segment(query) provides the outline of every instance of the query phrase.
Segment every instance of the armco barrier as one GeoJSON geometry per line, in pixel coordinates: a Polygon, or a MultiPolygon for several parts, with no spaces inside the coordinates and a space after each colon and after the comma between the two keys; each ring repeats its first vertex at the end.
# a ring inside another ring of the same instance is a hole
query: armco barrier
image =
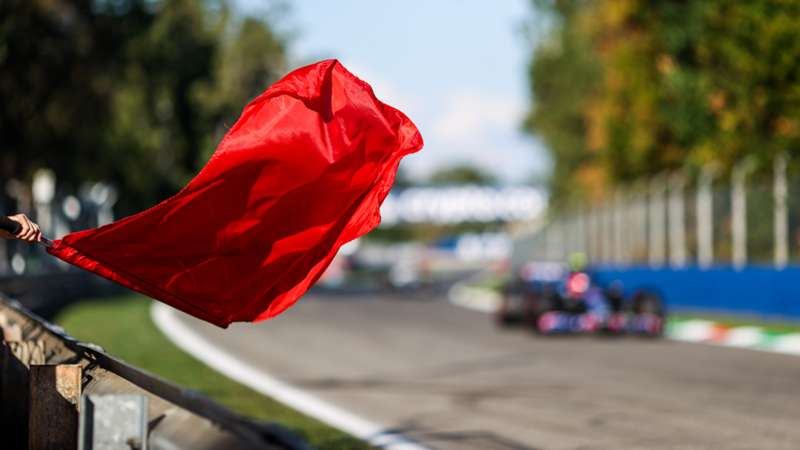
{"type": "Polygon", "coordinates": [[[717,266],[703,269],[698,267],[680,268],[671,268],[596,266],[591,269],[593,276],[601,286],[616,280],[621,281],[627,294],[639,289],[649,289],[657,292],[662,296],[668,307],[674,310],[705,310],[717,312],[755,315],[767,317],[800,319],[800,266],[791,266],[781,269],[769,267],[751,266],[739,269],[727,266],[717,266]]]}
{"type": "Polygon", "coordinates": [[[83,394],[140,394],[148,397],[148,448],[153,450],[212,449],[228,450],[251,449],[276,450],[309,450],[308,446],[294,434],[278,425],[254,421],[234,413],[194,391],[181,388],[134,367],[106,353],[95,345],[81,342],[65,334],[63,330],[24,309],[19,303],[0,297],[0,376],[0,448],[26,448],[28,432],[28,369],[31,364],[80,364],[83,368],[83,394]]]}

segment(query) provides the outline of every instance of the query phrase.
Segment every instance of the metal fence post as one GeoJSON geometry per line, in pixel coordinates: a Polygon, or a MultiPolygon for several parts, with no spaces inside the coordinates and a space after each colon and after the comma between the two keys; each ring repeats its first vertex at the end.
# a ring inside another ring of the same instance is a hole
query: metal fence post
{"type": "Polygon", "coordinates": [[[649,244],[648,259],[651,266],[659,266],[663,264],[664,260],[665,227],[664,194],[664,185],[663,176],[660,175],[653,178],[650,183],[649,190],[649,233],[648,238],[649,244]]]}
{"type": "Polygon", "coordinates": [[[560,220],[556,219],[548,225],[546,229],[547,251],[547,259],[551,261],[557,261],[562,260],[563,252],[562,225],[560,220]]]}
{"type": "Polygon", "coordinates": [[[577,240],[575,233],[575,224],[573,215],[569,214],[562,218],[562,234],[564,237],[562,241],[562,253],[568,258],[575,250],[577,240]]]}
{"type": "Polygon", "coordinates": [[[586,216],[584,207],[580,206],[577,210],[575,218],[576,223],[577,235],[578,241],[577,246],[580,252],[586,256],[588,254],[586,216]]]}
{"type": "Polygon", "coordinates": [[[121,449],[138,450],[147,450],[148,400],[146,396],[134,394],[107,394],[105,395],[83,395],[81,399],[78,450],[117,450],[121,449]]]}
{"type": "Polygon", "coordinates": [[[574,245],[573,234],[573,222],[571,216],[567,214],[561,217],[559,221],[560,235],[562,237],[560,241],[560,253],[563,255],[570,255],[573,250],[574,245]]]}
{"type": "Polygon", "coordinates": [[[615,264],[621,265],[624,261],[624,251],[626,234],[624,233],[625,229],[625,223],[623,211],[625,207],[621,191],[617,190],[613,195],[612,217],[613,223],[614,254],[613,257],[615,264]]]}
{"type": "Polygon", "coordinates": [[[571,248],[572,248],[571,254],[574,253],[579,253],[583,252],[583,249],[581,243],[582,232],[580,224],[580,214],[576,211],[572,212],[570,222],[571,222],[572,234],[571,240],[572,240],[571,248]]]}
{"type": "Polygon", "coordinates": [[[636,189],[637,203],[637,224],[636,229],[637,241],[637,250],[639,253],[639,261],[644,263],[647,259],[648,245],[648,199],[646,186],[640,183],[636,189]]]}
{"type": "Polygon", "coordinates": [[[773,193],[774,199],[774,263],[777,268],[784,268],[788,262],[788,219],[787,202],[788,192],[786,176],[787,162],[786,154],[780,154],[775,158],[774,165],[773,193]]]}
{"type": "Polygon", "coordinates": [[[746,265],[747,261],[747,254],[746,193],[746,184],[747,168],[744,163],[741,163],[734,168],[732,175],[732,186],[731,195],[732,209],[731,213],[732,217],[732,261],[735,268],[740,269],[746,265]]]}
{"type": "Polygon", "coordinates": [[[637,257],[637,250],[639,246],[640,238],[639,236],[641,228],[639,218],[639,198],[634,188],[630,187],[625,194],[626,215],[625,220],[628,227],[626,237],[626,262],[629,264],[635,264],[637,257]]]}
{"type": "Polygon", "coordinates": [[[562,217],[556,221],[554,229],[557,243],[555,247],[555,252],[556,252],[554,260],[561,261],[566,261],[568,248],[567,249],[568,229],[568,224],[562,217]]]}
{"type": "Polygon", "coordinates": [[[599,215],[596,204],[590,208],[589,213],[590,254],[590,259],[593,263],[601,261],[600,248],[600,243],[601,235],[599,215]]]}
{"type": "Polygon", "coordinates": [[[711,168],[705,167],[701,172],[698,181],[696,200],[696,204],[697,218],[696,222],[697,232],[697,251],[698,263],[701,268],[708,268],[713,262],[713,192],[712,188],[713,184],[713,174],[711,168]]]}
{"type": "Polygon", "coordinates": [[[598,253],[599,257],[598,261],[604,264],[608,262],[608,250],[610,237],[608,235],[607,210],[607,205],[605,201],[599,202],[597,207],[598,239],[598,253]]]}
{"type": "Polygon", "coordinates": [[[669,179],[669,211],[668,215],[669,237],[669,259],[672,266],[677,267],[683,267],[686,263],[686,244],[684,198],[683,199],[685,180],[683,174],[678,173],[672,175],[669,179]]]}
{"type": "Polygon", "coordinates": [[[608,263],[614,261],[614,246],[615,246],[613,203],[613,198],[604,202],[602,215],[603,219],[603,262],[608,263]]]}

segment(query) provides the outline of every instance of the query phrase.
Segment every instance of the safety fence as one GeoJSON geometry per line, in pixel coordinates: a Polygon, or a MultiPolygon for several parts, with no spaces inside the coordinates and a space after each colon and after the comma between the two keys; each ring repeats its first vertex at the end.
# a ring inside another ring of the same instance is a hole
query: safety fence
{"type": "Polygon", "coordinates": [[[298,450],[309,448],[301,439],[279,425],[254,421],[230,411],[194,391],[183,389],[127,364],[107,353],[95,345],[81,342],[67,335],[60,329],[26,310],[19,303],[0,297],[0,424],[1,448],[37,448],[82,449],[116,448],[177,450],[186,449],[231,449],[298,450]]]}
{"type": "Polygon", "coordinates": [[[658,175],[648,180],[621,188],[602,200],[573,206],[550,216],[545,224],[518,242],[525,250],[524,258],[542,260],[567,260],[571,254],[583,253],[592,264],[683,268],[695,266],[705,269],[714,265],[729,265],[739,270],[750,264],[771,265],[778,268],[800,261],[800,183],[792,183],[787,176],[787,157],[777,157],[771,167],[761,169],[750,160],[740,164],[729,174],[724,175],[709,167],[695,173],[684,171],[658,175]]]}
{"type": "Polygon", "coordinates": [[[800,184],[789,174],[800,173],[785,157],[779,156],[767,167],[760,167],[751,160],[741,163],[728,175],[708,167],[698,172],[682,171],[661,175],[617,190],[603,200],[574,206],[553,214],[516,237],[512,254],[513,266],[518,268],[527,261],[567,261],[575,255],[585,255],[597,283],[621,282],[627,292],[643,289],[659,292],[670,309],[732,313],[800,319],[800,285],[796,282],[800,273],[800,184]]]}

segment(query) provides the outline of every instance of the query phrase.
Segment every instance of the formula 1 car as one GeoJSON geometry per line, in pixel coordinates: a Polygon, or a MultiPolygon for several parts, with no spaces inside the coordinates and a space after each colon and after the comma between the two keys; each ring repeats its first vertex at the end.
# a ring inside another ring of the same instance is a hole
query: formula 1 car
{"type": "Polygon", "coordinates": [[[662,300],[654,293],[642,290],[635,293],[629,298],[625,298],[621,284],[616,281],[604,289],[594,285],[586,272],[571,272],[562,285],[548,296],[541,299],[538,306],[538,310],[533,327],[541,334],[602,332],[610,334],[621,334],[625,333],[656,337],[661,336],[663,332],[665,313],[662,300]]]}
{"type": "Polygon", "coordinates": [[[497,314],[499,324],[525,323],[541,334],[593,333],[600,332],[608,334],[635,334],[644,336],[657,337],[663,333],[665,314],[663,303],[657,294],[641,289],[626,299],[621,283],[613,282],[605,288],[594,285],[589,274],[584,271],[574,271],[568,272],[564,269],[565,275],[556,281],[549,277],[521,275],[507,288],[497,314]]]}

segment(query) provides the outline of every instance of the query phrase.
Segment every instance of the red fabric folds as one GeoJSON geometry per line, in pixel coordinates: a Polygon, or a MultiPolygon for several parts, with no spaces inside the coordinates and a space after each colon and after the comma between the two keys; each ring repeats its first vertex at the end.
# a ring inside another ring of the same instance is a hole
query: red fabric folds
{"type": "Polygon", "coordinates": [[[176,195],[147,210],[102,227],[68,234],[47,251],[55,256],[222,327],[236,321],[257,321],[273,317],[291,306],[318,279],[341,245],[370,231],[380,222],[379,209],[393,182],[401,157],[419,150],[424,143],[415,125],[401,112],[378,101],[369,85],[348,72],[338,61],[328,60],[298,69],[273,85],[248,105],[201,172],[176,195]]]}

